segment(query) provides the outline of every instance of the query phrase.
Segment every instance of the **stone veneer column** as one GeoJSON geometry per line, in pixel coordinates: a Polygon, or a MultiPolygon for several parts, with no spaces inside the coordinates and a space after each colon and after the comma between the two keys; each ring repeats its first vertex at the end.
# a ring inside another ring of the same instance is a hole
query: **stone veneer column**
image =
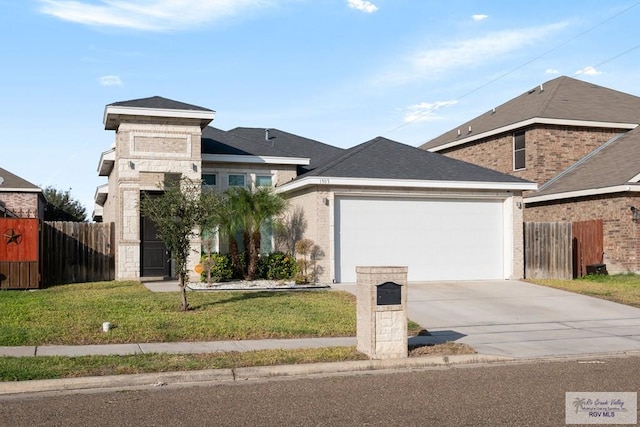
{"type": "Polygon", "coordinates": [[[407,309],[407,267],[356,267],[357,283],[357,350],[368,355],[372,359],[404,358],[408,356],[407,309]],[[381,305],[379,300],[380,286],[389,282],[399,286],[399,304],[381,305]]]}

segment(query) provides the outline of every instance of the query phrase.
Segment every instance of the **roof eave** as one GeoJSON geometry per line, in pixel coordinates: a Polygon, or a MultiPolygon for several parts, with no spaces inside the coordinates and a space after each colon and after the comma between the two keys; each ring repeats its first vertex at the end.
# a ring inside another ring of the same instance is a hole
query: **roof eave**
{"type": "Polygon", "coordinates": [[[203,128],[209,124],[215,118],[215,111],[205,110],[195,110],[165,109],[121,106],[107,105],[104,110],[103,119],[105,130],[117,130],[121,120],[121,116],[136,116],[153,117],[176,118],[200,120],[200,127],[203,128]]]}
{"type": "Polygon", "coordinates": [[[598,188],[587,189],[563,192],[536,196],[534,195],[524,198],[524,203],[535,203],[553,201],[573,198],[577,198],[616,193],[625,192],[640,192],[640,185],[624,184],[626,185],[621,185],[598,188]]]}
{"type": "Polygon", "coordinates": [[[299,165],[306,166],[310,164],[310,159],[308,158],[285,157],[267,156],[243,155],[206,154],[202,154],[202,161],[230,163],[270,164],[287,165],[299,165]]]}
{"type": "Polygon", "coordinates": [[[639,123],[625,123],[579,120],[561,119],[538,117],[529,119],[514,123],[484,132],[446,143],[433,147],[427,149],[427,151],[436,152],[472,142],[485,138],[533,125],[540,124],[546,124],[564,126],[589,127],[605,128],[632,129],[637,127],[639,123]]]}
{"type": "Polygon", "coordinates": [[[384,187],[398,187],[428,189],[454,189],[477,190],[527,191],[537,190],[537,183],[521,182],[514,183],[496,182],[452,181],[420,180],[385,179],[365,178],[325,177],[312,176],[314,177],[306,177],[289,182],[277,188],[276,191],[280,193],[284,193],[310,186],[322,185],[341,186],[384,187]]]}
{"type": "Polygon", "coordinates": [[[99,164],[97,170],[99,176],[109,176],[114,167],[115,161],[115,149],[110,150],[106,151],[101,154],[99,164]]]}

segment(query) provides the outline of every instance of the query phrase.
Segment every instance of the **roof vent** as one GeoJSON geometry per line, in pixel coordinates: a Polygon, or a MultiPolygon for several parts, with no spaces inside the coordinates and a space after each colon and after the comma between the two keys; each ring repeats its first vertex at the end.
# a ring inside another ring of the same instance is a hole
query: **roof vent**
{"type": "Polygon", "coordinates": [[[543,84],[540,84],[539,88],[540,92],[543,92],[544,91],[543,84]]]}
{"type": "Polygon", "coordinates": [[[492,108],[492,114],[495,114],[496,112],[496,108],[494,108],[496,107],[492,108]]]}
{"type": "Polygon", "coordinates": [[[471,133],[472,132],[472,128],[470,124],[468,128],[468,133],[471,133]]]}
{"type": "Polygon", "coordinates": [[[457,134],[459,137],[461,135],[461,131],[462,130],[458,129],[457,134]]]}
{"type": "Polygon", "coordinates": [[[269,139],[269,130],[267,127],[265,130],[265,140],[268,141],[269,141],[270,137],[269,139]]]}
{"type": "Polygon", "coordinates": [[[0,185],[2,185],[4,181],[4,179],[1,175],[0,177],[0,185]]]}

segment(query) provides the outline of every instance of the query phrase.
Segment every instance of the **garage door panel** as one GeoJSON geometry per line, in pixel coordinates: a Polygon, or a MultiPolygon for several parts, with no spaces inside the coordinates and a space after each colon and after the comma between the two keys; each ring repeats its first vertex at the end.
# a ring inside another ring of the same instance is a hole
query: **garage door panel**
{"type": "Polygon", "coordinates": [[[404,265],[409,267],[409,280],[464,280],[495,279],[503,277],[503,237],[502,201],[443,199],[337,198],[335,215],[336,271],[336,280],[344,282],[355,282],[355,266],[404,265]]]}

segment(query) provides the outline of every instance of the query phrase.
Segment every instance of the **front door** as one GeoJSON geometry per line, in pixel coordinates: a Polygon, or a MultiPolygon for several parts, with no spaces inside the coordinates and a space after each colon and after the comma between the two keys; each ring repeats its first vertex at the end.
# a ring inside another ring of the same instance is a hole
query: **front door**
{"type": "Polygon", "coordinates": [[[170,255],[161,239],[158,237],[157,230],[155,223],[141,214],[140,222],[141,226],[141,277],[170,277],[170,265],[169,261],[170,255]]]}

